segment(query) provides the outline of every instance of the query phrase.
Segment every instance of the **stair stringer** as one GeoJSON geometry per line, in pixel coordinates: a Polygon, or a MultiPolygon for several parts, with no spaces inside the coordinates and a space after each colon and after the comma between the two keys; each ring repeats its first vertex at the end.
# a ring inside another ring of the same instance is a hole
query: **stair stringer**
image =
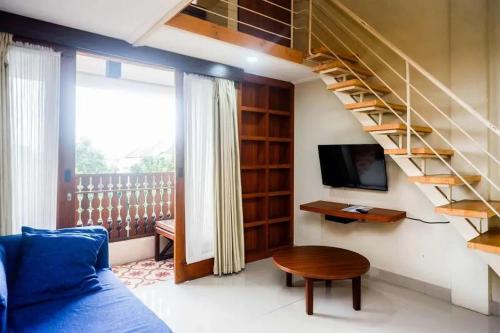
{"type": "MultiPolygon", "coordinates": [[[[479,225],[472,226],[464,217],[451,216],[447,216],[447,218],[464,239],[467,241],[479,236],[479,225]]],[[[434,186],[430,185],[414,184],[420,189],[435,206],[441,206],[449,203],[445,195],[434,186]]],[[[403,171],[408,176],[423,176],[424,174],[410,158],[390,155],[394,161],[403,171]]],[[[472,250],[479,255],[479,258],[486,263],[500,276],[500,256],[486,253],[480,251],[472,250]]],[[[396,143],[391,140],[387,135],[380,135],[371,133],[372,137],[385,149],[392,149],[399,148],[396,143]]],[[[353,114],[363,126],[370,126],[377,125],[377,122],[367,115],[362,113],[357,112],[353,114]]],[[[345,104],[356,102],[352,96],[338,92],[333,92],[342,103],[345,104]]],[[[320,77],[326,85],[337,82],[332,76],[322,74],[320,77]]]]}

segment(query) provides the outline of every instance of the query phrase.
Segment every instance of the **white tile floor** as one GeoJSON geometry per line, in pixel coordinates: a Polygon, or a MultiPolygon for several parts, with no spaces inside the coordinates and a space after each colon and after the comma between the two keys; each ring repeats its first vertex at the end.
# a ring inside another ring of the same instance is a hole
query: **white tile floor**
{"type": "Polygon", "coordinates": [[[286,288],[284,273],[276,269],[269,259],[250,264],[243,273],[223,278],[208,277],[178,285],[170,281],[135,289],[134,293],[177,333],[230,332],[284,332],[288,333],[331,332],[347,333],[354,332],[400,333],[413,332],[459,333],[463,332],[472,333],[500,332],[500,318],[478,314],[422,294],[374,280],[363,281],[362,298],[362,310],[357,312],[352,309],[351,282],[334,282],[332,289],[326,289],[321,282],[315,288],[314,316],[305,315],[304,292],[300,282],[295,279],[297,287],[286,288]]]}

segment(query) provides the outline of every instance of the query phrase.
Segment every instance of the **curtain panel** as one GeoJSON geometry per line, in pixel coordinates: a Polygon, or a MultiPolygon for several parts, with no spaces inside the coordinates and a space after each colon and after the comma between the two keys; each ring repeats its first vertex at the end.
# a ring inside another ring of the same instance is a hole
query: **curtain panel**
{"type": "Polygon", "coordinates": [[[185,143],[185,226],[186,248],[186,260],[188,264],[211,258],[213,258],[214,252],[215,200],[214,175],[215,171],[214,152],[214,128],[215,124],[214,117],[214,82],[212,78],[191,74],[185,74],[184,79],[185,143]]]}
{"type": "Polygon", "coordinates": [[[11,180],[10,149],[10,119],[8,109],[8,95],[7,84],[8,80],[7,69],[7,53],[9,45],[12,43],[12,34],[0,33],[0,235],[6,235],[12,233],[12,208],[11,193],[12,189],[11,180]]]}
{"type": "Polygon", "coordinates": [[[188,264],[214,257],[214,273],[219,275],[239,272],[245,267],[241,183],[240,175],[238,129],[236,97],[236,90],[233,81],[211,78],[187,73],[184,77],[185,146],[185,219],[186,241],[186,260],[188,264]]]}
{"type": "Polygon", "coordinates": [[[2,127],[7,126],[6,135],[2,133],[2,143],[7,149],[1,152],[3,164],[7,164],[7,172],[1,176],[10,179],[10,188],[2,188],[1,196],[10,208],[6,222],[2,221],[2,234],[20,233],[22,225],[52,229],[56,228],[57,206],[59,128],[60,54],[48,48],[33,45],[16,43],[8,46],[6,60],[7,64],[7,88],[5,93],[7,97],[7,104],[5,108],[6,122],[2,122],[2,127]]]}
{"type": "Polygon", "coordinates": [[[235,273],[240,271],[245,267],[242,200],[238,131],[238,122],[235,82],[223,79],[215,79],[215,170],[216,207],[215,230],[214,274],[218,275],[235,273]]]}

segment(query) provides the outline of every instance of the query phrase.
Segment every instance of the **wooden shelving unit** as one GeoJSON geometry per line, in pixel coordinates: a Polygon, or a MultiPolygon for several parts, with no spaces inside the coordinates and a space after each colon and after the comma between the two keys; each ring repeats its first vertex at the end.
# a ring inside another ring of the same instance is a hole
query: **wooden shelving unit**
{"type": "Polygon", "coordinates": [[[288,247],[293,245],[293,91],[293,85],[289,83],[251,75],[247,75],[239,90],[239,130],[244,223],[245,231],[245,247],[247,261],[252,261],[268,257],[276,250],[288,247]]]}

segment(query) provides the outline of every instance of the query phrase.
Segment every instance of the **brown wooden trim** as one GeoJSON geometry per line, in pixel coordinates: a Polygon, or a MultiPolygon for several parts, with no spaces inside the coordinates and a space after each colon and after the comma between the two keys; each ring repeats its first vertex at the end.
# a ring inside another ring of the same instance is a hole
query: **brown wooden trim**
{"type": "Polygon", "coordinates": [[[59,141],[58,189],[57,228],[61,228],[74,227],[74,212],[75,200],[74,196],[75,184],[75,125],[76,109],[75,105],[76,83],[76,51],[67,49],[62,52],[61,57],[60,100],[59,141]],[[67,199],[68,192],[71,196],[71,201],[67,199]]]}
{"type": "Polygon", "coordinates": [[[175,77],[176,103],[176,192],[175,190],[176,200],[175,208],[176,216],[175,224],[176,236],[176,241],[174,244],[174,269],[175,283],[179,283],[187,280],[184,265],[186,261],[185,246],[185,214],[184,169],[184,120],[185,122],[183,103],[183,77],[184,73],[179,70],[175,70],[175,77]]]}
{"type": "Polygon", "coordinates": [[[256,74],[245,73],[243,77],[243,81],[245,82],[249,82],[261,84],[266,85],[270,85],[283,88],[289,88],[293,89],[294,85],[290,82],[261,76],[255,75],[256,74]]]}
{"type": "Polygon", "coordinates": [[[277,57],[290,61],[301,64],[303,60],[303,54],[301,51],[293,49],[255,37],[251,35],[237,31],[188,15],[180,13],[165,24],[166,25],[208,37],[239,46],[256,50],[277,57]]]}
{"type": "Polygon", "coordinates": [[[80,51],[92,53],[103,56],[122,58],[146,64],[178,69],[188,72],[211,76],[215,76],[237,81],[241,81],[244,71],[239,68],[179,54],[155,48],[143,46],[139,47],[132,45],[125,41],[110,37],[30,18],[6,12],[0,10],[0,31],[11,33],[16,37],[31,39],[35,41],[60,45],[80,51]]]}

